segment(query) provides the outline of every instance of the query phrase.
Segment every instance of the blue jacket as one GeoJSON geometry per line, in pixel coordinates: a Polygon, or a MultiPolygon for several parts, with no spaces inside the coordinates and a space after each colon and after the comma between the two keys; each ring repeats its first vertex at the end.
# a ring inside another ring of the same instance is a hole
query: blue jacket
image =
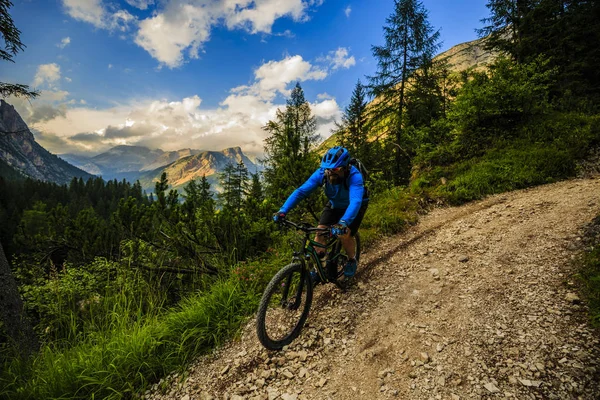
{"type": "MultiPolygon", "coordinates": [[[[350,169],[349,177],[343,177],[348,183],[348,188],[344,182],[336,185],[326,182],[324,189],[333,209],[347,209],[340,220],[344,220],[348,226],[354,221],[361,207],[363,201],[364,187],[364,183],[362,175],[358,169],[352,165],[350,169]]],[[[312,174],[307,181],[292,193],[282,207],[279,212],[287,213],[295,207],[299,202],[307,197],[319,187],[322,186],[325,179],[325,170],[320,168],[312,174]]]]}

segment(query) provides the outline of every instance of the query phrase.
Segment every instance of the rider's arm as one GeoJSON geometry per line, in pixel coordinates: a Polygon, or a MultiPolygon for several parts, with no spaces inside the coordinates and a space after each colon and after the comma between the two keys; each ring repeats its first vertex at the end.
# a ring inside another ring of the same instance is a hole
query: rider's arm
{"type": "Polygon", "coordinates": [[[324,171],[321,169],[316,170],[306,182],[294,191],[289,197],[279,211],[287,214],[291,210],[302,200],[307,197],[322,184],[324,175],[324,171]]]}
{"type": "Polygon", "coordinates": [[[362,176],[360,172],[353,167],[352,166],[351,173],[348,184],[349,194],[349,205],[341,219],[343,221],[345,221],[348,226],[352,223],[358,214],[361,207],[363,198],[364,190],[364,184],[362,176]]]}

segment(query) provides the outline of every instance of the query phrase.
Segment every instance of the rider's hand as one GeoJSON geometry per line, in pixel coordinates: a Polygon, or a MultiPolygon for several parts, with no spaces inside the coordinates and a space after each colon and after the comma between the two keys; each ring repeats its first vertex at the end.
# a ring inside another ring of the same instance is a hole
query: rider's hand
{"type": "Polygon", "coordinates": [[[348,233],[349,229],[346,224],[345,221],[340,221],[340,222],[332,227],[331,233],[336,236],[344,236],[348,233]]]}
{"type": "Polygon", "coordinates": [[[279,223],[283,222],[284,219],[285,221],[286,213],[279,211],[273,215],[273,221],[275,222],[279,222],[279,223]]]}

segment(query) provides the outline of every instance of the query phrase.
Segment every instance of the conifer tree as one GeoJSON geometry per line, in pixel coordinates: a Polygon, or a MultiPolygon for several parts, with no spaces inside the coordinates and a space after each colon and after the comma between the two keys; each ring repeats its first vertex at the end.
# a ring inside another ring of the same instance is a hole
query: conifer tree
{"type": "Polygon", "coordinates": [[[394,179],[396,183],[406,184],[410,175],[410,151],[404,150],[406,139],[404,131],[404,112],[406,105],[406,87],[415,71],[431,60],[440,46],[439,41],[439,31],[434,31],[428,20],[428,13],[419,0],[395,0],[394,12],[386,20],[387,24],[384,28],[385,45],[379,46],[373,46],[372,51],[378,62],[378,70],[375,76],[369,77],[369,88],[372,95],[376,97],[372,117],[374,122],[389,125],[389,130],[395,140],[395,154],[394,179]]]}
{"type": "Polygon", "coordinates": [[[478,30],[478,32],[481,37],[489,36],[486,42],[487,48],[498,50],[509,55],[517,62],[524,62],[526,58],[526,32],[528,24],[527,19],[534,7],[535,0],[488,0],[487,6],[491,13],[491,16],[483,19],[482,22],[490,24],[478,30]]]}
{"type": "Polygon", "coordinates": [[[162,172],[161,176],[159,181],[155,183],[155,192],[157,199],[158,205],[160,209],[166,209],[167,204],[167,200],[165,192],[167,191],[169,186],[167,177],[166,172],[162,172]]]}
{"type": "Polygon", "coordinates": [[[312,115],[309,103],[305,99],[303,90],[298,82],[291,93],[291,97],[287,101],[285,110],[277,110],[275,121],[270,121],[262,128],[270,134],[265,141],[265,151],[266,157],[262,160],[266,166],[264,173],[268,196],[278,203],[282,203],[292,191],[303,183],[315,169],[318,157],[314,151],[319,137],[316,133],[316,117],[312,115]]]}
{"type": "Polygon", "coordinates": [[[342,118],[343,140],[343,144],[350,152],[352,156],[360,159],[363,163],[370,164],[370,157],[368,153],[369,149],[367,139],[368,133],[366,120],[367,112],[367,94],[366,89],[362,84],[360,80],[358,80],[352,94],[349,105],[346,108],[342,118]]]}
{"type": "MultiPolygon", "coordinates": [[[[19,51],[23,51],[25,46],[20,39],[20,30],[16,27],[8,10],[14,4],[9,0],[0,0],[0,33],[4,42],[4,49],[0,48],[0,59],[5,61],[14,62],[13,58],[19,51]]],[[[38,96],[40,92],[29,90],[28,85],[20,84],[13,84],[0,82],[0,96],[5,98],[11,96],[30,98],[34,98],[38,96]]]]}
{"type": "Polygon", "coordinates": [[[251,174],[251,180],[249,189],[245,204],[245,211],[248,216],[253,220],[258,220],[262,216],[263,212],[262,212],[264,197],[264,193],[259,173],[254,173],[256,174],[251,174]]]}
{"type": "Polygon", "coordinates": [[[211,190],[211,186],[208,180],[204,174],[198,187],[198,200],[199,206],[201,210],[205,220],[212,217],[214,213],[215,202],[211,190]]]}

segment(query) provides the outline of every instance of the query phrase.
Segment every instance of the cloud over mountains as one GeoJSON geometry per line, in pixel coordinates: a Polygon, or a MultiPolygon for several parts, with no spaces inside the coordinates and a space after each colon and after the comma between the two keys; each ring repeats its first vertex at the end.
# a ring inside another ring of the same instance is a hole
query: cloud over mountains
{"type": "MultiPolygon", "coordinates": [[[[199,95],[188,96],[178,100],[156,99],[142,99],[130,100],[108,109],[94,109],[72,99],[68,100],[68,92],[61,91],[58,85],[60,78],[60,67],[55,64],[41,65],[34,80],[46,86],[40,99],[29,102],[14,100],[15,105],[27,123],[31,124],[40,143],[55,153],[98,153],[116,145],[127,144],[174,150],[187,147],[209,149],[220,149],[228,147],[241,146],[248,154],[260,154],[263,150],[266,133],[262,128],[268,121],[275,118],[276,110],[285,107],[284,100],[296,82],[315,81],[323,80],[338,68],[347,68],[354,63],[346,49],[340,48],[313,62],[305,60],[300,55],[286,56],[279,60],[267,61],[253,71],[254,78],[250,83],[232,88],[226,98],[215,108],[205,108],[199,95]]],[[[318,121],[318,132],[324,137],[328,136],[335,120],[340,118],[341,110],[335,99],[325,94],[310,105],[318,121]]]]}

